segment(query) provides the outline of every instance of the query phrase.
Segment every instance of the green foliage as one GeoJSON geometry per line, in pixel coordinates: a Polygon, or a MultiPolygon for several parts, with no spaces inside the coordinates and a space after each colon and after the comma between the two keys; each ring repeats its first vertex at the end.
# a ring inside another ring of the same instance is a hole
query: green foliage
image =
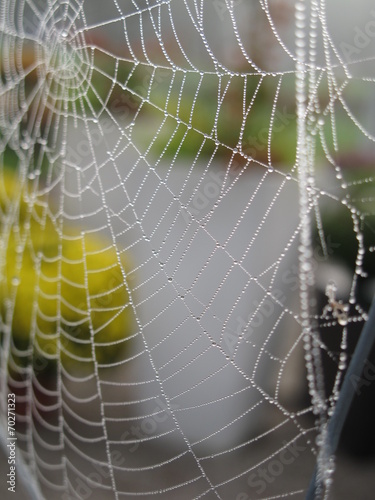
{"type": "Polygon", "coordinates": [[[47,370],[60,359],[65,370],[76,372],[86,367],[91,369],[94,358],[100,365],[106,365],[116,360],[126,347],[128,338],[134,331],[134,317],[129,298],[129,279],[130,263],[126,255],[119,260],[115,247],[106,240],[80,231],[76,228],[64,225],[60,228],[43,196],[32,201],[33,194],[30,183],[22,185],[15,174],[4,171],[0,185],[0,203],[2,214],[2,278],[0,284],[0,296],[2,319],[10,326],[12,343],[16,353],[12,361],[21,368],[36,360],[47,370]]]}
{"type": "Polygon", "coordinates": [[[239,145],[243,154],[257,161],[268,163],[268,150],[270,149],[272,163],[294,164],[296,147],[296,122],[294,104],[285,90],[274,110],[274,103],[277,81],[274,77],[270,82],[263,82],[257,75],[246,79],[242,76],[230,77],[226,76],[190,74],[182,75],[177,72],[174,76],[173,84],[171,78],[165,78],[152,87],[148,103],[143,106],[139,118],[146,125],[139,131],[135,130],[134,139],[138,147],[143,151],[152,143],[149,154],[155,157],[171,158],[177,154],[181,157],[194,158],[198,155],[202,158],[210,158],[214,153],[217,158],[228,158],[239,145]],[[244,115],[244,105],[249,111],[244,115]]]}

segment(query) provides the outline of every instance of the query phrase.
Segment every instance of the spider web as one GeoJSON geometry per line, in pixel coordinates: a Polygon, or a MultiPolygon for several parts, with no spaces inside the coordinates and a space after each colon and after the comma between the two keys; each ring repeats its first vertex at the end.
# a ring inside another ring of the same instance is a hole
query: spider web
{"type": "Polygon", "coordinates": [[[1,326],[1,390],[2,438],[10,437],[6,424],[8,393],[16,395],[17,458],[24,464],[40,497],[51,498],[262,498],[303,498],[316,460],[327,498],[330,491],[335,460],[326,454],[326,426],[338,398],[341,381],[351,353],[348,345],[366,320],[373,290],[374,208],[372,160],[375,124],[365,109],[372,106],[372,25],[363,25],[366,37],[342,40],[331,25],[333,17],[323,2],[155,0],[92,2],[73,0],[5,0],[0,7],[1,78],[0,82],[1,326]]]}

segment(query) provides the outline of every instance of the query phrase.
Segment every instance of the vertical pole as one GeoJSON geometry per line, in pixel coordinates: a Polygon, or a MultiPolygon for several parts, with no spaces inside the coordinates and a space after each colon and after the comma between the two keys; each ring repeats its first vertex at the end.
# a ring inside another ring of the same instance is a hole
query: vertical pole
{"type": "MultiPolygon", "coordinates": [[[[358,389],[358,385],[361,378],[365,362],[370,354],[371,349],[375,342],[375,298],[374,298],[369,312],[369,316],[363,328],[352,358],[344,378],[337,403],[333,414],[328,425],[328,431],[327,444],[330,454],[335,453],[338,445],[340,436],[354,396],[358,389]]],[[[307,493],[306,500],[315,500],[317,488],[319,486],[317,482],[317,469],[315,469],[307,493]]]]}

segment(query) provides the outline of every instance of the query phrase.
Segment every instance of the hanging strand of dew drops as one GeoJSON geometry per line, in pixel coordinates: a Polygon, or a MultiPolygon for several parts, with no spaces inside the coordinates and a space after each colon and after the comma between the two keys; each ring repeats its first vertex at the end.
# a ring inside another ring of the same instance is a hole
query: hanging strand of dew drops
{"type": "MultiPolygon", "coordinates": [[[[330,458],[326,456],[326,437],[327,409],[325,404],[324,385],[318,331],[312,320],[311,310],[315,303],[315,297],[311,294],[314,287],[314,279],[312,261],[311,220],[310,222],[312,204],[310,195],[311,189],[311,177],[313,165],[313,153],[306,129],[307,103],[306,80],[307,68],[306,59],[306,0],[298,0],[295,6],[296,77],[297,134],[297,160],[299,187],[299,208],[301,224],[301,229],[299,251],[299,272],[301,317],[308,387],[313,407],[313,411],[316,416],[318,432],[317,441],[318,450],[317,455],[317,477],[318,485],[324,485],[316,490],[316,498],[322,498],[325,481],[325,473],[330,458]]],[[[310,35],[317,25],[312,23],[310,27],[310,35]]]]}

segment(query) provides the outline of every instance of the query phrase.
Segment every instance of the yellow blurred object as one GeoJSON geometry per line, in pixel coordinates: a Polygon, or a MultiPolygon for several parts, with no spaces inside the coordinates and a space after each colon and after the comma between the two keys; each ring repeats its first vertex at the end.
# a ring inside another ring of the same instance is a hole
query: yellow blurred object
{"type": "MultiPolygon", "coordinates": [[[[92,366],[94,359],[101,365],[107,365],[115,360],[127,343],[126,339],[134,332],[134,315],[130,300],[127,275],[130,269],[129,262],[123,255],[120,259],[114,245],[105,238],[96,237],[55,218],[44,196],[33,196],[31,183],[20,184],[15,174],[4,170],[0,180],[1,234],[1,268],[0,297],[3,322],[10,325],[13,346],[30,361],[41,357],[52,362],[60,358],[63,368],[69,371],[92,366]]],[[[23,364],[21,354],[16,362],[23,364]]]]}

